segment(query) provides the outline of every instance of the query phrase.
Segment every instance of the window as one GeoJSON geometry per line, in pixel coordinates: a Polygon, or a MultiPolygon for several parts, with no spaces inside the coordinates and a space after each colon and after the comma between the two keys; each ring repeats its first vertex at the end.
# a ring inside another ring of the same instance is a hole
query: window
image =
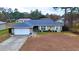
{"type": "Polygon", "coordinates": [[[43,32],[46,28],[46,26],[41,26],[41,30],[43,30],[43,32]]]}

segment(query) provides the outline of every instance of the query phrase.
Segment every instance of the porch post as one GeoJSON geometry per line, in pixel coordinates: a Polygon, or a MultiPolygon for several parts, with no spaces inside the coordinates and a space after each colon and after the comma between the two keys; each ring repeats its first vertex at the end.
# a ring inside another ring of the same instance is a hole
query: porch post
{"type": "Polygon", "coordinates": [[[43,32],[42,27],[41,25],[40,28],[41,32],[43,32]]]}
{"type": "Polygon", "coordinates": [[[47,25],[45,28],[46,32],[48,29],[47,25]]]}
{"type": "Polygon", "coordinates": [[[40,29],[38,30],[41,30],[41,26],[37,27],[40,29]]]}

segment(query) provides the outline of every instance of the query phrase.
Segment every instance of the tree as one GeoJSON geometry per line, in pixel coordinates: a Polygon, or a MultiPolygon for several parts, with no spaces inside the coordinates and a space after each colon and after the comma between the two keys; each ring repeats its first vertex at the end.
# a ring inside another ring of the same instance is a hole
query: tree
{"type": "Polygon", "coordinates": [[[50,18],[54,20],[57,20],[62,16],[58,15],[52,14],[48,15],[50,14],[45,15],[49,18],[50,18]]]}
{"type": "Polygon", "coordinates": [[[64,10],[64,26],[66,26],[66,23],[65,23],[67,19],[66,20],[66,15],[68,11],[66,11],[72,7],[52,7],[56,10],[60,9],[63,10],[64,10]]]}
{"type": "Polygon", "coordinates": [[[14,12],[19,12],[17,8],[16,9],[15,7],[14,12]]]}
{"type": "Polygon", "coordinates": [[[13,14],[12,15],[14,19],[17,19],[25,17],[24,16],[24,14],[19,12],[18,9],[15,9],[13,14]]]}
{"type": "Polygon", "coordinates": [[[41,12],[40,10],[39,12],[37,8],[35,11],[31,11],[30,16],[30,18],[34,19],[38,19],[44,17],[44,16],[41,12]]]}
{"type": "Polygon", "coordinates": [[[6,21],[6,17],[5,16],[3,13],[0,13],[0,21],[6,21]]]}
{"type": "Polygon", "coordinates": [[[66,21],[68,21],[70,25],[71,28],[73,24],[73,22],[74,18],[73,20],[74,15],[73,17],[74,13],[79,13],[79,8],[77,7],[52,7],[56,10],[61,9],[62,11],[63,9],[65,13],[64,14],[64,19],[65,19],[64,22],[65,24],[63,25],[67,26],[66,21]],[[68,19],[65,17],[68,17],[69,15],[70,19],[68,19]],[[69,14],[68,15],[68,13],[69,13],[69,14]]]}
{"type": "Polygon", "coordinates": [[[71,7],[70,10],[70,21],[69,19],[71,27],[73,27],[73,21],[75,20],[76,22],[76,17],[75,17],[78,13],[79,15],[79,8],[77,7],[71,7]]]}
{"type": "Polygon", "coordinates": [[[22,17],[26,18],[30,18],[30,14],[26,12],[22,13],[25,15],[22,17]]]}

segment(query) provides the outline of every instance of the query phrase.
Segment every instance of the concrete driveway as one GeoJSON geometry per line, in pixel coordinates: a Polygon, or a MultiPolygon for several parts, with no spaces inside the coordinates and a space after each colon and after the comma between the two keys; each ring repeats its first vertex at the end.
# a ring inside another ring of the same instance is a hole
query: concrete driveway
{"type": "Polygon", "coordinates": [[[27,40],[28,36],[13,36],[11,37],[5,41],[1,43],[0,44],[0,51],[18,51],[22,46],[25,42],[27,40]]]}

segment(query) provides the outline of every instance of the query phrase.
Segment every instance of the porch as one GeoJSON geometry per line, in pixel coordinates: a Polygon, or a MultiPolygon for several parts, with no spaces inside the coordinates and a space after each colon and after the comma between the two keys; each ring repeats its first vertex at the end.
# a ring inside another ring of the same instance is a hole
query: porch
{"type": "Polygon", "coordinates": [[[48,32],[46,31],[55,32],[61,32],[62,31],[62,27],[58,26],[34,26],[33,29],[34,32],[48,32]]]}

